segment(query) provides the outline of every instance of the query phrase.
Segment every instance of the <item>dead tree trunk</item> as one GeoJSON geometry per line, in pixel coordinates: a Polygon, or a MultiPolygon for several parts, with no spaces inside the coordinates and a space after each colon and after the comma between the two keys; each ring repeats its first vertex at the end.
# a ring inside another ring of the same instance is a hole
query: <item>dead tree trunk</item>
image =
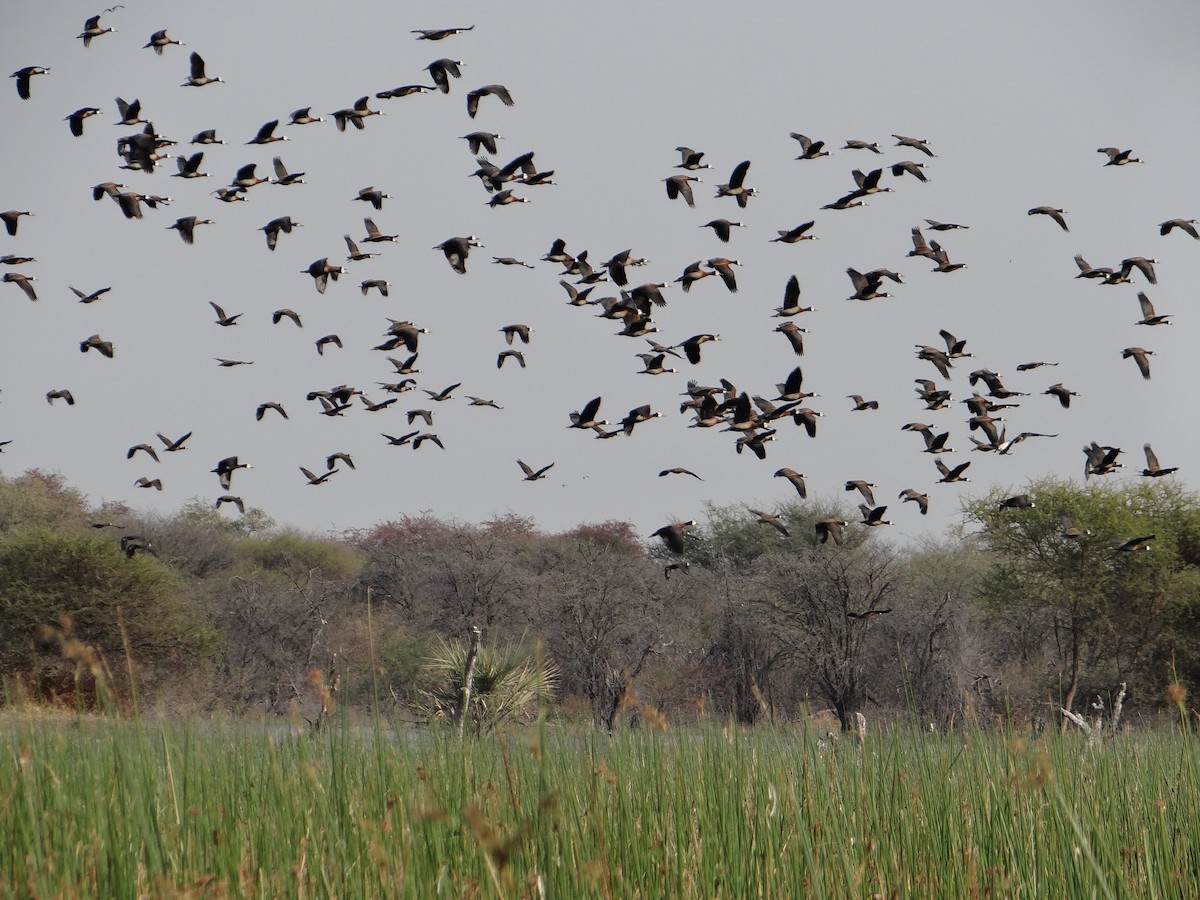
{"type": "Polygon", "coordinates": [[[470,642],[464,668],[464,678],[462,690],[462,697],[460,705],[458,726],[460,742],[465,739],[465,726],[469,711],[472,694],[475,669],[480,644],[481,630],[478,626],[472,626],[469,638],[470,642]]]}

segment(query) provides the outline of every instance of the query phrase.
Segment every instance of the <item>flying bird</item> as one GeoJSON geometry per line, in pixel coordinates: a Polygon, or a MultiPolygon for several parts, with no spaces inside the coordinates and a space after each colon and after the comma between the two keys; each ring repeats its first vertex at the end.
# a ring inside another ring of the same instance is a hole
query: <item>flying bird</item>
{"type": "Polygon", "coordinates": [[[306,478],[309,485],[320,485],[326,482],[332,475],[338,473],[339,469],[335,468],[327,471],[318,476],[306,468],[302,466],[298,468],[306,478]]]}
{"type": "Polygon", "coordinates": [[[256,410],[256,420],[261,421],[268,410],[274,410],[285,419],[289,418],[284,408],[279,402],[269,401],[259,404],[256,410]]]}
{"type": "Polygon", "coordinates": [[[80,342],[80,351],[85,352],[94,349],[107,358],[112,359],[114,356],[114,346],[112,342],[103,340],[99,334],[95,334],[80,342]]]}
{"type": "Polygon", "coordinates": [[[804,475],[788,467],[778,469],[774,474],[774,477],[782,477],[788,480],[796,490],[801,499],[807,498],[807,489],[804,475]]]}
{"type": "Polygon", "coordinates": [[[183,84],[183,86],[204,86],[210,84],[224,82],[221,77],[211,77],[206,74],[206,68],[204,59],[197,52],[192,52],[190,56],[190,74],[187,80],[183,84]]]}
{"type": "Polygon", "coordinates": [[[595,420],[602,398],[598,396],[585,404],[581,411],[572,412],[568,415],[572,424],[567,427],[582,429],[589,429],[596,425],[607,425],[607,421],[595,420]]]}
{"type": "Polygon", "coordinates": [[[673,200],[682,196],[688,206],[694,208],[695,204],[691,182],[700,182],[699,177],[681,174],[670,176],[664,180],[668,198],[673,200]]]}
{"type": "Polygon", "coordinates": [[[748,512],[757,517],[759,524],[768,525],[776,529],[779,533],[785,537],[791,537],[780,516],[767,512],[748,508],[748,512]]]}
{"type": "Polygon", "coordinates": [[[887,506],[871,507],[865,504],[860,504],[858,508],[863,518],[860,524],[870,527],[874,527],[894,524],[889,520],[884,519],[883,516],[886,512],[887,506]]]}
{"type": "Polygon", "coordinates": [[[793,322],[785,322],[775,327],[774,331],[781,333],[787,338],[792,347],[794,353],[799,356],[804,356],[804,349],[803,334],[807,333],[807,329],[798,326],[793,322]]]}
{"type": "Polygon", "coordinates": [[[945,465],[941,459],[935,458],[935,464],[942,477],[938,479],[938,483],[966,482],[970,480],[962,476],[963,472],[971,465],[970,461],[961,463],[952,468],[945,465]]]}
{"type": "Polygon", "coordinates": [[[1103,165],[1108,166],[1121,166],[1133,163],[1142,163],[1143,160],[1131,156],[1132,150],[1128,149],[1124,150],[1114,147],[1098,148],[1097,152],[1104,154],[1108,157],[1108,161],[1103,165]]]}
{"type": "Polygon", "coordinates": [[[658,477],[664,477],[673,474],[688,475],[698,480],[705,480],[691,470],[681,467],[672,467],[661,471],[658,473],[658,477]]]}
{"type": "Polygon", "coordinates": [[[434,29],[412,29],[410,32],[418,35],[417,40],[439,41],[454,35],[473,30],[475,26],[471,26],[434,29]]]}
{"type": "Polygon", "coordinates": [[[745,187],[744,180],[750,166],[750,160],[745,160],[738,164],[734,169],[727,184],[718,185],[716,197],[729,196],[735,197],[739,207],[744,208],[748,205],[749,198],[757,194],[757,189],[745,187]]]}
{"type": "Polygon", "coordinates": [[[20,217],[33,215],[31,211],[11,210],[0,212],[0,221],[3,221],[7,232],[11,236],[16,236],[20,217]]]}
{"type": "Polygon", "coordinates": [[[682,554],[685,548],[684,535],[685,529],[697,525],[695,520],[670,523],[661,527],[651,534],[651,537],[659,537],[670,551],[677,554],[682,554]]]}
{"type": "Polygon", "coordinates": [[[107,33],[115,32],[116,29],[109,27],[101,27],[99,23],[102,14],[97,14],[87,19],[82,32],[77,37],[82,40],[85,47],[90,47],[91,41],[95,38],[107,33]]]}
{"type": "Polygon", "coordinates": [[[1,280],[6,283],[12,283],[17,285],[25,294],[30,301],[37,301],[38,297],[34,288],[31,282],[36,281],[36,276],[27,276],[23,274],[10,272],[3,275],[1,280]]]}
{"type": "Polygon", "coordinates": [[[1134,324],[1150,326],[1164,324],[1172,324],[1166,320],[1170,319],[1170,314],[1156,314],[1153,304],[1144,292],[1138,292],[1137,297],[1143,317],[1134,324]]]}
{"type": "Polygon", "coordinates": [[[154,32],[151,36],[147,44],[143,45],[142,49],[152,48],[157,55],[161,56],[165,48],[171,45],[178,45],[183,46],[184,42],[172,39],[167,34],[166,29],[154,32]]]}
{"type": "Polygon", "coordinates": [[[280,233],[290,234],[294,228],[300,227],[301,223],[293,221],[290,216],[283,216],[271,220],[259,229],[265,233],[268,249],[274,252],[280,233]]]}
{"type": "Polygon", "coordinates": [[[69,123],[70,132],[76,137],[83,137],[84,121],[88,118],[101,112],[100,109],[93,107],[83,107],[76,110],[64,119],[69,123]]]}
{"type": "Polygon", "coordinates": [[[288,308],[283,308],[274,311],[272,314],[272,324],[278,324],[282,319],[286,318],[294,322],[297,327],[302,327],[302,323],[300,317],[295,311],[288,308]]]}
{"type": "Polygon", "coordinates": [[[895,146],[904,146],[913,148],[918,150],[930,157],[934,157],[935,155],[928,146],[928,141],[900,135],[893,134],[892,137],[896,139],[897,143],[895,146]]]}
{"type": "Polygon", "coordinates": [[[1142,475],[1148,477],[1158,477],[1167,475],[1177,471],[1179,467],[1161,467],[1156,455],[1152,449],[1150,443],[1144,445],[1144,450],[1146,461],[1146,468],[1142,470],[1142,475]]]}
{"type": "Polygon", "coordinates": [[[110,291],[112,287],[104,287],[87,294],[71,286],[70,290],[79,298],[79,302],[84,303],[90,303],[94,302],[104,294],[110,291]]]}
{"type": "Polygon", "coordinates": [[[826,544],[831,537],[836,545],[841,545],[843,542],[843,534],[844,528],[848,525],[847,521],[830,518],[825,520],[819,521],[814,524],[815,532],[821,544],[826,544]]]}
{"type": "Polygon", "coordinates": [[[241,497],[229,494],[225,494],[218,497],[215,502],[214,508],[218,509],[224,504],[228,503],[235,506],[240,514],[245,514],[245,504],[241,497]]]}
{"type": "Polygon", "coordinates": [[[1194,239],[1200,240],[1200,232],[1196,229],[1197,220],[1193,219],[1187,219],[1178,218],[1169,220],[1160,223],[1159,230],[1160,235],[1165,236],[1169,234],[1173,229],[1177,229],[1189,235],[1194,239]]]}
{"type": "Polygon", "coordinates": [[[31,97],[31,80],[33,76],[49,74],[50,67],[28,66],[20,69],[12,73],[10,77],[16,78],[16,87],[19,97],[24,100],[29,100],[31,97]]]}
{"type": "Polygon", "coordinates": [[[737,227],[744,227],[744,223],[731,221],[725,218],[718,218],[705,223],[702,227],[712,228],[717,237],[723,242],[728,243],[731,238],[732,228],[737,227]]]}
{"type": "Polygon", "coordinates": [[[1005,498],[999,502],[999,510],[1002,511],[1006,509],[1028,509],[1037,507],[1035,501],[1027,494],[1020,494],[1005,498]]]}
{"type": "Polygon", "coordinates": [[[426,68],[439,90],[444,93],[449,93],[449,84],[450,78],[461,78],[461,67],[465,64],[461,61],[444,58],[432,62],[426,68]]]}
{"type": "Polygon", "coordinates": [[[1080,529],[1075,523],[1072,517],[1068,511],[1064,509],[1060,509],[1059,514],[1062,536],[1072,540],[1078,540],[1084,536],[1092,534],[1090,531],[1080,529]]]}
{"type": "Polygon", "coordinates": [[[850,480],[845,483],[844,488],[846,492],[857,490],[869,505],[874,506],[875,502],[872,489],[876,484],[861,480],[850,480]]]}
{"type": "MultiPolygon", "coordinates": [[[[815,223],[815,220],[810,220],[791,229],[781,230],[777,231],[778,236],[771,239],[771,242],[796,243],[805,240],[815,240],[817,237],[808,233],[815,223]]],[[[727,236],[724,240],[728,240],[727,236]]]]}
{"type": "Polygon", "coordinates": [[[796,160],[815,159],[827,156],[831,154],[824,149],[826,143],[821,140],[814,140],[803,134],[796,132],[791,132],[790,137],[799,143],[801,150],[801,155],[795,158],[796,160]]]}
{"type": "Polygon", "coordinates": [[[472,234],[464,237],[450,237],[432,249],[441,249],[449,265],[457,272],[461,274],[466,274],[466,263],[471,247],[482,248],[483,246],[472,234]]]}
{"type": "Polygon", "coordinates": [[[489,84],[468,92],[467,97],[467,110],[470,118],[474,118],[478,110],[480,99],[489,95],[496,96],[506,107],[512,107],[515,103],[506,87],[499,84],[489,84]]]}
{"type": "Polygon", "coordinates": [[[344,267],[330,264],[326,257],[311,263],[307,269],[300,271],[313,277],[315,287],[319,293],[324,294],[330,278],[336,281],[340,275],[347,274],[348,270],[344,267]]]}
{"type": "Polygon", "coordinates": [[[1146,350],[1140,347],[1127,347],[1122,352],[1122,358],[1133,358],[1139,369],[1144,380],[1150,380],[1151,376],[1149,361],[1147,357],[1154,355],[1154,351],[1146,350]]]}
{"type": "Polygon", "coordinates": [[[524,480],[529,481],[535,481],[544,478],[547,471],[554,466],[553,462],[540,468],[535,470],[518,458],[516,462],[524,473],[524,480]]]}
{"type": "Polygon", "coordinates": [[[169,230],[177,230],[184,243],[189,245],[194,243],[194,230],[197,226],[205,224],[214,224],[213,220],[201,219],[196,216],[187,216],[176,220],[176,222],[166,228],[169,230]]]}
{"type": "Polygon", "coordinates": [[[189,431],[177,439],[172,440],[161,433],[157,433],[157,436],[164,446],[166,452],[174,452],[187,449],[184,445],[187,440],[192,436],[192,432],[189,431]]]}
{"type": "Polygon", "coordinates": [[[1029,209],[1027,215],[1045,215],[1051,218],[1065,231],[1070,231],[1065,219],[1066,210],[1043,205],[1029,209]]]}
{"type": "Polygon", "coordinates": [[[921,515],[927,515],[929,502],[928,495],[911,488],[907,488],[898,495],[901,500],[905,502],[916,502],[919,508],[921,515]]]}
{"type": "Polygon", "coordinates": [[[53,405],[55,400],[60,399],[64,400],[68,406],[74,406],[76,401],[70,391],[65,389],[56,389],[47,392],[45,396],[48,404],[53,405]]]}

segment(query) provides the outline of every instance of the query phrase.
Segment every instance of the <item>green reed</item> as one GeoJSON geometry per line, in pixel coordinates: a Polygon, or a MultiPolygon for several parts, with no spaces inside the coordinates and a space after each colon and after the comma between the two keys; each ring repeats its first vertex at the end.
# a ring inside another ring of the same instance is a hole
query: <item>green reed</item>
{"type": "Polygon", "coordinates": [[[663,897],[1050,896],[1143,897],[1200,896],[1200,849],[1192,821],[1200,800],[1196,739],[1183,733],[1133,732],[1091,747],[1075,734],[1034,740],[983,732],[943,736],[904,728],[831,742],[797,728],[747,730],[716,725],[625,732],[613,736],[543,725],[460,744],[450,735],[333,722],[319,733],[297,725],[180,724],[15,714],[0,717],[0,893],[19,897],[172,895],[428,897],[433,896],[663,897]]]}

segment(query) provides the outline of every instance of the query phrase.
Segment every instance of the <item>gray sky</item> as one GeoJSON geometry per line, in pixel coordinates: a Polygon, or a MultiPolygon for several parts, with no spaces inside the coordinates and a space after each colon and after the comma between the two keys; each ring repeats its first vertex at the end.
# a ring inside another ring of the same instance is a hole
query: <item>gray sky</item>
{"type": "Polygon", "coordinates": [[[847,478],[874,481],[898,539],[941,530],[959,520],[959,498],[1049,475],[1078,479],[1089,440],[1124,448],[1124,478],[1137,478],[1146,441],[1190,483],[1199,424],[1178,412],[1177,392],[1194,381],[1200,244],[1181,232],[1159,237],[1158,222],[1200,216],[1192,159],[1200,137],[1194,90],[1200,78],[1200,6],[1158,2],[1152,15],[1115,2],[897,5],[883,2],[820,4],[606,4],[590,12],[549,5],[337,3],[127,4],[101,20],[118,29],[85,47],[74,37],[97,8],[73,2],[25,6],[0,34],[5,74],[30,64],[53,67],[22,102],[10,81],[0,98],[5,124],[0,209],[32,210],[14,238],[0,232],[0,253],[37,257],[37,263],[0,268],[36,276],[39,303],[0,283],[0,432],[5,476],[34,467],[59,472],[90,497],[165,511],[222,493],[210,468],[230,454],[255,466],[236,474],[232,490],[282,523],[323,533],[420,513],[472,523],[514,512],[551,531],[617,518],[647,533],[673,518],[701,517],[705,501],[770,508],[796,495],[773,471],[786,465],[806,474],[811,495],[858,503],[841,489],[847,478]],[[674,281],[689,263],[718,255],[739,259],[737,295],[710,277],[685,294],[675,285],[655,318],[663,344],[719,332],[696,367],[676,360],[677,375],[639,375],[644,340],[615,336],[620,324],[566,304],[558,265],[538,261],[556,237],[597,264],[626,247],[651,260],[630,281],[674,281]],[[689,428],[677,405],[688,378],[769,396],[797,363],[823,417],[815,440],[784,419],[764,461],[734,451],[734,435],[689,428]],[[1010,389],[1032,393],[1006,414],[1009,436],[1026,429],[1060,436],[1023,442],[1008,456],[970,452],[964,405],[929,413],[915,396],[913,378],[930,378],[964,398],[974,367],[999,371],[1010,389]],[[417,388],[386,411],[325,418],[304,394],[346,382],[383,401],[377,383],[397,380],[379,351],[388,316],[423,325],[417,388]],[[336,132],[332,122],[280,129],[288,142],[245,147],[262,123],[308,105],[321,116],[397,85],[429,82],[424,66],[443,55],[466,63],[450,92],[375,101],[364,131],[336,132]],[[152,176],[119,168],[115,98],[141,99],[145,116],[189,153],[203,148],[205,179],[181,180],[171,159],[152,176]],[[500,132],[499,164],[531,149],[558,185],[515,188],[532,202],[490,210],[462,134],[475,130],[500,132]],[[365,214],[399,240],[319,295],[303,270],[317,258],[345,259],[344,233],[361,240],[365,214]],[[850,211],[820,210],[853,188],[852,171],[908,159],[924,162],[929,184],[883,174],[887,192],[850,211]],[[610,422],[644,402],[666,415],[610,441],[568,428],[568,414],[599,394],[610,422]],[[970,459],[970,485],[937,485],[933,459],[901,425],[914,420],[951,432],[951,464],[970,459]],[[1159,283],[1104,286],[1075,277],[1074,253],[1101,267],[1135,255],[1158,258],[1159,283]],[[222,204],[209,193],[251,161],[266,175],[277,153],[307,184],[255,186],[244,203],[222,204]],[[971,226],[936,237],[966,269],[944,275],[909,257],[911,228],[928,218],[971,226]],[[771,316],[792,273],[802,282],[806,354],[796,357],[771,316]],[[92,202],[90,186],[109,179],[174,202],[128,222],[112,201],[92,202]],[[679,144],[706,152],[695,210],[667,199],[661,179],[679,172],[679,144]],[[900,270],[891,300],[851,303],[846,267],[900,270]],[[974,358],[957,362],[948,385],[913,347],[940,344],[940,327],[966,339],[974,358]],[[410,408],[431,408],[444,446],[390,447],[379,433],[406,434],[410,408]],[[534,328],[525,369],[495,364],[504,325],[521,322],[534,328]],[[745,158],[758,193],[744,210],[713,192],[745,158]],[[467,233],[482,240],[462,277],[451,270],[434,244],[467,233]],[[126,460],[128,446],[191,431],[186,452],[126,460]],[[332,451],[352,452],[358,467],[309,487],[297,467],[320,471],[332,451]],[[509,87],[515,107],[484,97],[476,120],[466,117],[466,92],[492,82],[509,87]],[[281,214],[305,223],[269,253],[259,227],[281,214]],[[182,88],[193,49],[228,83],[182,88]],[[166,226],[187,214],[213,219],[188,247],[166,226]],[[1137,327],[1139,289],[1177,324],[1137,327]],[[800,161],[792,130],[827,142],[831,157],[800,161]],[[819,240],[786,246],[769,238],[811,218],[819,240]],[[116,344],[115,360],[79,353],[79,342],[95,332],[116,344]],[[409,29],[475,25],[475,30],[437,42],[415,40],[409,29]],[[1100,146],[1131,148],[1146,164],[1105,168],[1100,146]],[[1133,344],[1155,351],[1148,383],[1120,352],[1133,344]],[[157,55],[141,46],[161,27],[188,44],[157,55]],[[393,196],[379,213],[350,199],[367,184],[393,196]],[[746,223],[724,245],[702,224],[719,216],[746,223]],[[1067,411],[1040,391],[1059,380],[1082,394],[1067,411]],[[930,493],[928,518],[894,498],[908,486],[930,493]],[[83,105],[102,109],[74,139],[63,118],[83,105]],[[1070,233],[1026,210],[1042,204],[1066,209],[1070,233]],[[515,459],[553,467],[545,481],[524,483],[515,459]],[[895,145],[892,133],[927,139],[937,158],[895,145]],[[216,326],[209,299],[243,316],[234,328],[216,326]],[[215,127],[226,146],[187,147],[192,134],[215,127]],[[78,304],[69,287],[113,289],[94,305],[78,304]],[[883,155],[839,149],[849,137],[880,142],[883,155]],[[298,310],[305,327],[270,324],[274,308],[298,310]],[[369,277],[392,282],[388,300],[357,289],[369,277]],[[262,401],[282,402],[291,419],[253,416],[262,401]],[[46,390],[70,388],[77,406],[46,405],[46,390]],[[452,401],[432,403],[423,391],[462,382],[452,401]],[[850,392],[880,401],[879,411],[851,412],[850,392]],[[313,342],[332,332],[346,344],[318,356],[313,342]],[[493,255],[524,258],[535,270],[492,265],[493,255]],[[705,479],[656,475],[667,466],[687,466],[705,479]],[[139,476],[163,479],[162,494],[133,487],[139,476]],[[469,407],[467,393],[495,400],[503,410],[469,407]],[[1034,359],[1061,364],[1020,374],[1015,365],[1034,359]],[[213,357],[253,360],[254,366],[220,369],[213,357]]]}

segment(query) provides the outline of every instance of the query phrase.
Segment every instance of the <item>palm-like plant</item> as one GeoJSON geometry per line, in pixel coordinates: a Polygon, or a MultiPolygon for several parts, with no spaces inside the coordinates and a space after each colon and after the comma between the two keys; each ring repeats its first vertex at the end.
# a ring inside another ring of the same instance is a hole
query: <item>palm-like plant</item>
{"type": "MultiPolygon", "coordinates": [[[[466,722],[475,734],[494,729],[508,719],[527,713],[543,699],[552,695],[558,684],[559,672],[556,664],[542,655],[540,647],[529,647],[518,644],[499,646],[493,642],[479,648],[475,662],[466,722]]],[[[469,648],[460,642],[439,639],[421,669],[423,685],[420,694],[424,707],[432,719],[443,719],[456,723],[460,721],[469,648]]]]}

